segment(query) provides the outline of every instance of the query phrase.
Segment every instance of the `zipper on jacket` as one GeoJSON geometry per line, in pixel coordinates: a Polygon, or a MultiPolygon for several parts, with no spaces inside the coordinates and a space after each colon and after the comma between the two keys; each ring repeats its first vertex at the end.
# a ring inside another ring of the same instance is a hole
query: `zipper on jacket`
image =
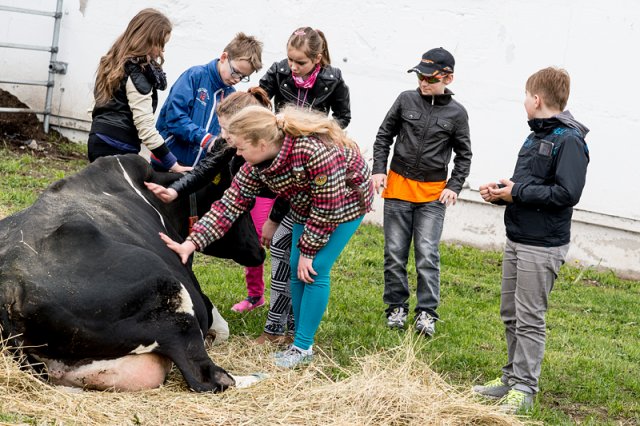
{"type": "Polygon", "coordinates": [[[430,117],[432,116],[434,105],[435,98],[436,97],[432,96],[431,103],[431,107],[428,114],[426,122],[426,126],[421,136],[420,141],[419,152],[417,153],[414,165],[414,168],[419,168],[421,158],[423,154],[424,148],[426,141],[426,137],[427,133],[430,128],[430,117]]]}
{"type": "MultiPolygon", "coordinates": [[[[205,128],[207,132],[209,132],[209,128],[216,110],[217,102],[217,94],[221,92],[222,91],[224,95],[224,88],[221,88],[214,92],[213,98],[214,100],[213,106],[211,110],[209,119],[205,128]]],[[[200,143],[199,151],[192,165],[194,168],[199,161],[203,151],[203,148],[200,143]]],[[[217,135],[213,135],[211,136],[215,136],[217,135]]]]}

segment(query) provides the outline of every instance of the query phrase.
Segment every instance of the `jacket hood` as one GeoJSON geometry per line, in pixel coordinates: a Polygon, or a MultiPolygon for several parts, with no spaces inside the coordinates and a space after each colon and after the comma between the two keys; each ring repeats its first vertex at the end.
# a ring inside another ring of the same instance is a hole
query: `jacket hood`
{"type": "Polygon", "coordinates": [[[584,139],[589,130],[586,126],[576,120],[568,110],[560,113],[549,118],[536,118],[528,121],[531,130],[535,132],[546,131],[556,126],[558,122],[570,128],[577,130],[584,139]]]}
{"type": "Polygon", "coordinates": [[[571,128],[578,130],[583,138],[586,136],[589,130],[586,126],[576,120],[568,110],[566,110],[555,116],[559,121],[571,128]]]}

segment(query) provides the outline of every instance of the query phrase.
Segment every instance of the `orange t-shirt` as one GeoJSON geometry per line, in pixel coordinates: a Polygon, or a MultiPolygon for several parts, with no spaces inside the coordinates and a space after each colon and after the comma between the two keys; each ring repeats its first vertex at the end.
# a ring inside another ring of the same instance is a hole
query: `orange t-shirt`
{"type": "Polygon", "coordinates": [[[390,169],[387,178],[387,185],[382,194],[382,198],[388,198],[397,199],[410,202],[421,203],[433,201],[438,199],[441,193],[446,188],[446,181],[426,182],[420,182],[406,178],[398,174],[390,169]]]}

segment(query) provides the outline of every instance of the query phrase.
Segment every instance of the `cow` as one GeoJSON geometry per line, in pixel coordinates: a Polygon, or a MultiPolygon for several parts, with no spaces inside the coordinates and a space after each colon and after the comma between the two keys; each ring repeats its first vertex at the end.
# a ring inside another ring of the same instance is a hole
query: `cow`
{"type": "MultiPolygon", "coordinates": [[[[159,201],[144,186],[145,181],[167,185],[180,175],[155,172],[141,156],[131,155],[101,158],[74,175],[51,184],[32,206],[0,221],[0,324],[3,339],[22,351],[31,365],[35,362],[44,363],[50,383],[94,389],[136,390],[156,387],[163,383],[173,363],[178,367],[190,389],[198,392],[221,391],[234,384],[234,378],[211,360],[205,349],[205,337],[215,333],[218,339],[228,337],[228,326],[209,299],[202,291],[190,265],[184,266],[159,238],[160,231],[176,239],[184,239],[188,232],[189,198],[179,199],[168,205],[159,201]]],[[[249,216],[243,216],[224,239],[208,248],[207,252],[231,258],[246,266],[263,263],[265,255],[249,216]]],[[[208,209],[212,200],[198,203],[200,215],[208,209]]],[[[214,193],[206,189],[198,193],[199,200],[214,193]]]]}

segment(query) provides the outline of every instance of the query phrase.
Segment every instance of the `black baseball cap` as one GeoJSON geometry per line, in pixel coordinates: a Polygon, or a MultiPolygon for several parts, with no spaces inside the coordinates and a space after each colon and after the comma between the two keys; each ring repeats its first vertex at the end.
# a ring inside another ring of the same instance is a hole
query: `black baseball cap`
{"type": "Polygon", "coordinates": [[[439,48],[435,48],[428,51],[422,55],[422,59],[420,63],[406,72],[414,72],[425,75],[433,75],[437,73],[454,73],[455,60],[452,54],[440,46],[439,48]]]}

